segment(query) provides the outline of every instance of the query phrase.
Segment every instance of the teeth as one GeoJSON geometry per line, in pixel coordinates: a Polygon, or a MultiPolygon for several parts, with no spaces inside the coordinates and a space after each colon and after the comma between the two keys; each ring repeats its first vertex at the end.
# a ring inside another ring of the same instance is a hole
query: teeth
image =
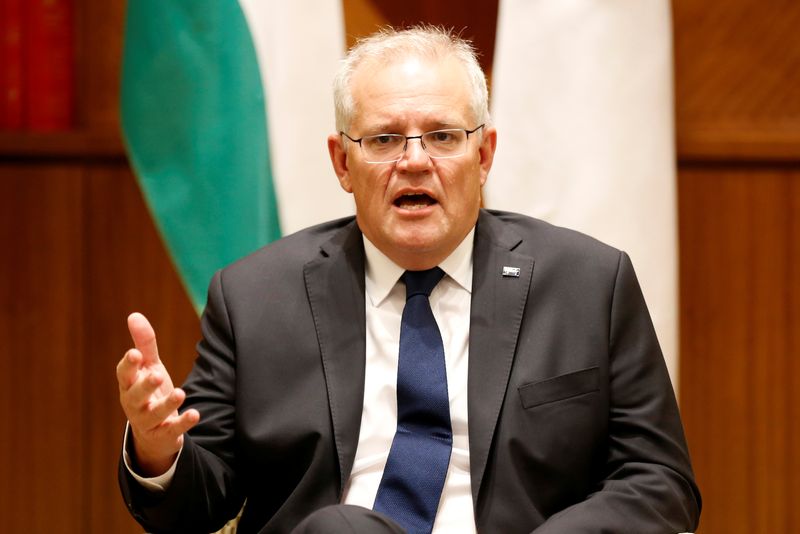
{"type": "Polygon", "coordinates": [[[431,197],[426,194],[422,193],[417,194],[413,193],[407,193],[400,196],[395,203],[399,207],[409,210],[417,210],[425,208],[435,203],[435,202],[431,197]]]}

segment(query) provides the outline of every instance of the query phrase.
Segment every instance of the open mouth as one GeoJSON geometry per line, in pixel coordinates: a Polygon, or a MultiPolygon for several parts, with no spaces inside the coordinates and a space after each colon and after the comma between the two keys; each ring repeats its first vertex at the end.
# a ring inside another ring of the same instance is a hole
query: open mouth
{"type": "Polygon", "coordinates": [[[424,193],[407,193],[409,194],[404,194],[395,199],[393,203],[396,207],[407,210],[419,210],[433,205],[437,203],[435,199],[424,193]]]}

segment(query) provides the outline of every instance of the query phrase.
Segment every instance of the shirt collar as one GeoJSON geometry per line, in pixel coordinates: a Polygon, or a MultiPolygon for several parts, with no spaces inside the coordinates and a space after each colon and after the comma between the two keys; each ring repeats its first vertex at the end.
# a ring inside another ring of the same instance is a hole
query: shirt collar
{"type": "MultiPolygon", "coordinates": [[[[366,260],[365,273],[365,290],[373,306],[378,306],[385,300],[405,270],[394,263],[363,235],[366,260]]],[[[474,244],[474,226],[467,235],[453,252],[438,265],[453,281],[471,294],[472,278],[472,256],[474,244]]]]}

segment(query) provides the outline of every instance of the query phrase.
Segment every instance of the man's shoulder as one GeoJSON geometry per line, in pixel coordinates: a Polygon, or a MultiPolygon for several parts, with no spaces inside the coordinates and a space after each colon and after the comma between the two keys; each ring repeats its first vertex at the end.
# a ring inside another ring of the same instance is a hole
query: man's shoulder
{"type": "Polygon", "coordinates": [[[620,250],[584,233],[571,229],[554,225],[546,221],[518,213],[495,210],[483,210],[478,224],[483,223],[490,233],[503,235],[506,242],[517,250],[534,256],[557,255],[571,255],[592,256],[602,258],[617,259],[620,254],[620,250]]]}
{"type": "Polygon", "coordinates": [[[349,216],[306,228],[268,244],[223,269],[223,274],[227,277],[241,277],[260,276],[265,273],[302,270],[303,265],[329,251],[341,249],[348,246],[360,235],[353,216],[349,216]]]}
{"type": "Polygon", "coordinates": [[[492,243],[508,254],[516,254],[529,258],[533,263],[536,282],[540,287],[547,286],[551,292],[563,299],[570,295],[575,298],[575,306],[585,305],[585,299],[599,291],[608,291],[614,287],[621,264],[625,257],[623,252],[590,236],[574,230],[557,226],[544,221],[516,213],[489,211],[482,214],[479,224],[484,240],[480,247],[488,251],[487,244],[492,243]]]}

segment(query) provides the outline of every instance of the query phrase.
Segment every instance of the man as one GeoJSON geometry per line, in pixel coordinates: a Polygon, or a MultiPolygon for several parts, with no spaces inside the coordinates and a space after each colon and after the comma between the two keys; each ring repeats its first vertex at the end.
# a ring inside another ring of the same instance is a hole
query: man
{"type": "Polygon", "coordinates": [[[130,424],[119,474],[123,493],[133,515],[150,531],[201,532],[218,529],[246,503],[239,526],[240,532],[314,532],[327,531],[410,532],[677,532],[696,528],[700,506],[673,392],[647,311],[627,256],[588,237],[519,215],[480,210],[481,190],[491,167],[498,134],[489,122],[485,80],[469,43],[436,28],[420,27],[398,32],[389,29],[358,44],[346,57],[334,85],[338,133],[327,138],[331,159],[342,188],[355,196],[356,216],[313,227],[272,244],[216,274],[211,282],[196,364],[183,389],[176,388],[158,359],[154,331],[141,315],[133,314],[128,323],[136,348],[129,350],[117,366],[121,402],[130,424]],[[437,278],[426,290],[411,290],[420,271],[437,278]]]}

